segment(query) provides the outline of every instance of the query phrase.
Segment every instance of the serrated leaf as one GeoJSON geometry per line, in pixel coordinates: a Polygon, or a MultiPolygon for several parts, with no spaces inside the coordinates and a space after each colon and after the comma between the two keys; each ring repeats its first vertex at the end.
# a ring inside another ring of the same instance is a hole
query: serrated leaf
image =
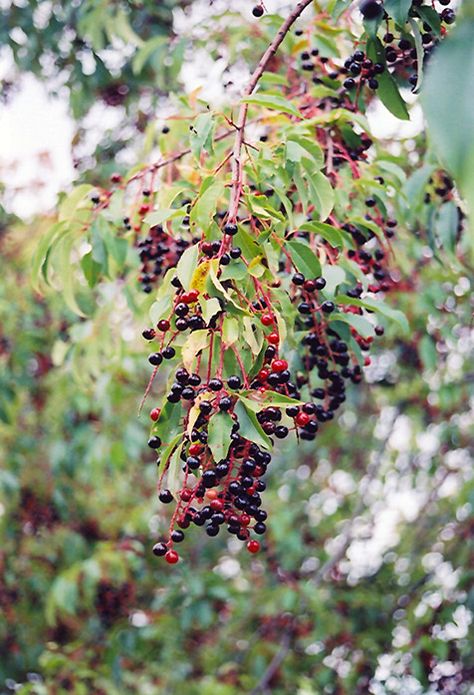
{"type": "Polygon", "coordinates": [[[308,231],[319,235],[327,241],[333,248],[343,248],[344,244],[344,239],[340,230],[328,224],[321,222],[308,222],[299,226],[300,231],[308,231]]]}
{"type": "Polygon", "coordinates": [[[412,5],[412,0],[384,0],[383,6],[388,15],[393,18],[398,25],[403,28],[408,18],[408,14],[410,9],[412,5]]]}
{"type": "Polygon", "coordinates": [[[374,39],[369,37],[367,44],[367,56],[375,62],[381,62],[385,67],[385,71],[377,76],[379,86],[377,90],[377,95],[387,109],[396,117],[402,120],[411,120],[405,103],[401,95],[394,79],[387,69],[384,50],[379,38],[374,39]]]}
{"type": "Polygon", "coordinates": [[[299,118],[301,118],[301,114],[294,104],[292,104],[289,100],[277,95],[261,94],[247,97],[242,99],[243,102],[260,106],[283,113],[289,114],[299,118]]]}
{"type": "Polygon", "coordinates": [[[321,221],[325,221],[333,209],[335,202],[335,193],[328,179],[319,171],[315,172],[311,170],[307,160],[303,160],[302,165],[307,173],[307,178],[311,196],[311,200],[319,213],[321,221]]]}
{"type": "Polygon", "coordinates": [[[234,408],[234,412],[236,415],[240,426],[239,431],[240,436],[250,441],[267,450],[271,450],[272,444],[270,438],[266,435],[258,421],[254,412],[246,406],[246,405],[242,400],[238,400],[234,408]]]}
{"type": "Polygon", "coordinates": [[[202,183],[200,195],[197,200],[191,211],[190,216],[191,223],[196,226],[206,234],[213,220],[217,207],[217,202],[224,192],[224,185],[222,181],[217,180],[213,177],[209,177],[202,183]]]}
{"type": "Polygon", "coordinates": [[[286,246],[292,258],[295,267],[308,279],[312,279],[321,276],[321,266],[319,260],[312,249],[308,245],[301,241],[291,240],[286,243],[286,246]]]}
{"type": "Polygon", "coordinates": [[[230,437],[234,423],[232,418],[228,413],[218,412],[211,416],[208,426],[208,439],[207,444],[210,449],[215,461],[217,462],[226,457],[231,443],[230,437]]]}

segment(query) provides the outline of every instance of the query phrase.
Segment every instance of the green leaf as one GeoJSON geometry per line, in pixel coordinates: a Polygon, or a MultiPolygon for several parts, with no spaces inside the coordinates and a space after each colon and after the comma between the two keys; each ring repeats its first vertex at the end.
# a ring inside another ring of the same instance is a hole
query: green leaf
{"type": "Polygon", "coordinates": [[[402,28],[403,28],[408,18],[408,14],[412,4],[412,0],[384,0],[383,6],[388,15],[393,18],[396,23],[402,28]]]}
{"type": "Polygon", "coordinates": [[[300,405],[301,401],[295,399],[273,391],[268,390],[262,393],[251,390],[247,391],[241,391],[237,394],[240,400],[251,410],[256,413],[269,406],[286,408],[291,405],[300,405]]]}
{"type": "Polygon", "coordinates": [[[258,95],[246,97],[241,100],[246,103],[252,104],[292,115],[301,119],[301,114],[294,104],[286,98],[277,95],[259,94],[258,95]]]}
{"type": "Polygon", "coordinates": [[[144,219],[145,223],[151,226],[157,226],[170,219],[173,219],[180,216],[184,216],[186,212],[182,209],[166,208],[162,208],[148,214],[144,219]]]}
{"type": "MultiPolygon", "coordinates": [[[[443,163],[453,176],[466,200],[471,216],[471,227],[474,227],[474,124],[472,98],[474,91],[474,18],[466,17],[441,44],[431,58],[426,70],[424,84],[421,94],[421,101],[428,124],[430,137],[434,148],[443,163]]],[[[474,235],[471,228],[471,242],[474,255],[474,235]]]]}
{"type": "Polygon", "coordinates": [[[168,38],[164,36],[157,36],[147,41],[146,41],[136,53],[133,58],[132,65],[132,70],[134,75],[139,75],[150,58],[155,54],[166,51],[168,44],[168,38]]]}
{"type": "Polygon", "coordinates": [[[286,243],[287,248],[297,269],[308,279],[312,279],[321,276],[321,266],[319,260],[313,251],[308,245],[301,241],[291,240],[286,243]]]}
{"type": "Polygon", "coordinates": [[[52,225],[45,234],[41,236],[38,246],[33,256],[31,273],[32,279],[32,285],[35,290],[39,290],[38,279],[39,281],[41,274],[46,280],[46,273],[42,271],[44,266],[47,261],[50,249],[63,236],[69,232],[69,227],[67,223],[63,221],[52,225]]]}
{"type": "Polygon", "coordinates": [[[455,248],[458,231],[459,217],[459,212],[456,204],[452,201],[448,201],[442,205],[437,212],[434,224],[435,232],[443,248],[452,253],[454,252],[455,248]]]}
{"type": "Polygon", "coordinates": [[[433,32],[439,36],[441,33],[441,22],[440,17],[437,11],[432,7],[428,5],[421,5],[416,7],[416,11],[419,17],[430,26],[433,32]]]}
{"type": "Polygon", "coordinates": [[[88,184],[81,184],[73,189],[71,193],[66,196],[60,204],[58,217],[59,221],[70,220],[73,218],[74,214],[78,208],[83,207],[92,208],[92,203],[90,199],[90,194],[95,190],[93,186],[88,184]]]}
{"type": "Polygon", "coordinates": [[[337,287],[341,284],[346,280],[346,275],[344,270],[338,265],[332,265],[326,264],[323,268],[322,276],[326,281],[326,285],[324,289],[325,294],[327,293],[333,295],[335,292],[337,287]]]}
{"type": "Polygon", "coordinates": [[[80,262],[81,267],[84,273],[84,275],[90,288],[95,287],[101,275],[102,265],[93,260],[92,253],[93,252],[89,252],[84,255],[80,262]]]}
{"type": "Polygon", "coordinates": [[[380,300],[376,300],[371,298],[359,299],[347,297],[346,295],[338,295],[335,299],[336,302],[340,304],[356,306],[368,309],[384,316],[390,320],[398,324],[400,328],[405,334],[409,334],[409,323],[404,313],[387,305],[380,300]]]}
{"type": "Polygon", "coordinates": [[[246,406],[246,405],[242,400],[238,400],[234,408],[234,412],[236,415],[240,425],[239,432],[240,436],[256,444],[261,447],[271,451],[272,445],[271,439],[266,435],[258,421],[254,412],[246,406]]]}
{"type": "Polygon", "coordinates": [[[171,455],[169,459],[167,475],[167,487],[173,496],[176,496],[181,487],[182,471],[182,466],[181,453],[184,443],[180,443],[171,455]]]}
{"type": "Polygon", "coordinates": [[[422,83],[423,79],[424,51],[421,34],[418,25],[414,19],[410,19],[409,22],[414,37],[417,61],[417,80],[416,84],[413,88],[413,93],[418,93],[422,83]]]}
{"type": "Polygon", "coordinates": [[[208,426],[208,440],[207,444],[210,449],[215,461],[217,462],[226,457],[231,443],[230,437],[234,423],[232,418],[228,413],[218,412],[211,416],[208,426]]]}
{"type": "Polygon", "coordinates": [[[376,93],[386,108],[396,117],[402,120],[411,120],[405,103],[401,96],[395,81],[387,68],[383,46],[378,38],[374,39],[369,37],[367,43],[367,56],[375,62],[381,62],[385,67],[385,71],[381,74],[377,76],[379,86],[376,93]]]}
{"type": "Polygon", "coordinates": [[[344,239],[340,230],[328,224],[321,222],[308,222],[299,226],[300,231],[308,231],[319,235],[329,243],[333,248],[343,248],[344,244],[344,239]]]}
{"type": "Polygon", "coordinates": [[[190,141],[192,153],[199,162],[203,151],[204,149],[210,154],[212,154],[213,136],[214,124],[215,124],[213,116],[211,113],[202,113],[197,116],[193,124],[193,130],[190,131],[190,141]]]}
{"type": "Polygon", "coordinates": [[[374,326],[365,318],[356,314],[339,312],[330,315],[329,320],[331,322],[339,321],[346,323],[356,330],[364,339],[375,335],[374,326]]]}
{"type": "Polygon", "coordinates": [[[214,177],[209,177],[202,184],[200,194],[196,202],[191,211],[190,216],[191,224],[196,226],[206,234],[213,220],[217,207],[217,202],[224,192],[224,183],[218,180],[216,181],[214,177]]]}
{"type": "Polygon", "coordinates": [[[164,471],[176,447],[183,437],[182,433],[178,433],[171,441],[163,450],[161,454],[159,464],[157,468],[157,476],[160,477],[164,471]]]}
{"type": "Polygon", "coordinates": [[[201,309],[203,319],[207,323],[217,314],[222,311],[221,305],[218,298],[215,297],[207,299],[203,297],[199,297],[199,302],[201,309]]]}
{"type": "Polygon", "coordinates": [[[171,312],[172,300],[171,293],[156,300],[150,307],[149,314],[152,323],[155,327],[159,321],[164,318],[168,319],[171,312]]]}
{"type": "Polygon", "coordinates": [[[321,221],[325,221],[333,209],[335,202],[335,193],[328,179],[320,171],[314,172],[309,165],[308,160],[303,160],[302,165],[307,173],[307,178],[310,189],[312,201],[319,213],[321,221]]]}
{"type": "Polygon", "coordinates": [[[183,287],[187,292],[190,288],[190,284],[194,273],[198,265],[199,251],[199,245],[195,243],[195,245],[188,247],[181,256],[176,267],[176,273],[183,287]]]}

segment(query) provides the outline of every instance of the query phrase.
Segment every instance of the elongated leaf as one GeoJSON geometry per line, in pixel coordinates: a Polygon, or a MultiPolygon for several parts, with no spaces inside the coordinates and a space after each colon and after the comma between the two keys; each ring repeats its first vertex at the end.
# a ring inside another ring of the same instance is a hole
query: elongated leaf
{"type": "Polygon", "coordinates": [[[182,438],[182,433],[177,434],[163,450],[161,454],[159,464],[157,468],[157,472],[158,478],[162,473],[165,470],[170,458],[179,442],[180,442],[182,438]]]}
{"type": "Polygon", "coordinates": [[[241,391],[238,395],[239,399],[249,408],[256,413],[269,406],[286,408],[291,405],[299,405],[302,403],[295,399],[273,391],[267,391],[263,394],[255,391],[241,391]]]}
{"type": "Polygon", "coordinates": [[[176,267],[176,273],[183,287],[187,292],[190,288],[192,279],[197,268],[199,253],[199,248],[198,244],[196,244],[187,248],[182,255],[176,267]]]}
{"type": "Polygon", "coordinates": [[[294,240],[290,240],[286,245],[291,255],[293,261],[297,269],[308,279],[319,277],[321,274],[321,266],[318,258],[309,246],[303,242],[294,240]]]}
{"type": "Polygon", "coordinates": [[[196,330],[188,336],[182,348],[182,358],[184,366],[188,371],[192,371],[195,358],[201,350],[205,348],[209,343],[209,333],[207,329],[200,330],[196,330]]]}
{"type": "Polygon", "coordinates": [[[243,102],[260,106],[280,112],[292,115],[301,119],[301,115],[296,106],[286,99],[277,95],[259,94],[242,99],[243,102]]]}
{"type": "Polygon", "coordinates": [[[383,6],[388,15],[392,17],[399,26],[403,28],[408,18],[408,13],[410,9],[412,4],[412,0],[384,0],[383,6]]]}
{"type": "Polygon", "coordinates": [[[226,457],[231,443],[230,437],[234,423],[232,418],[228,413],[218,412],[211,416],[208,426],[208,445],[213,455],[215,461],[219,461],[226,457]]]}
{"type": "Polygon", "coordinates": [[[258,421],[254,412],[246,406],[246,404],[241,400],[239,400],[234,407],[234,411],[237,416],[240,425],[239,432],[240,436],[256,444],[261,447],[271,451],[272,445],[270,438],[266,435],[258,421]]]}
{"type": "Polygon", "coordinates": [[[398,324],[401,329],[405,334],[409,334],[409,324],[405,315],[399,310],[394,309],[378,299],[366,298],[362,300],[348,297],[344,295],[338,295],[336,298],[337,303],[362,307],[380,314],[392,321],[398,324]]]}
{"type": "Polygon", "coordinates": [[[321,222],[308,222],[303,224],[299,227],[301,231],[308,231],[312,233],[318,234],[328,242],[333,248],[343,248],[344,244],[344,240],[343,235],[340,230],[328,224],[321,222]]]}
{"type": "Polygon", "coordinates": [[[224,185],[220,180],[215,181],[214,177],[209,177],[202,185],[200,195],[190,214],[191,223],[206,233],[210,226],[217,209],[217,202],[224,192],[224,185]]]}
{"type": "Polygon", "coordinates": [[[406,105],[400,94],[394,79],[389,72],[386,65],[384,49],[379,39],[369,38],[367,44],[367,56],[375,62],[381,62],[385,67],[385,71],[381,74],[377,76],[379,86],[377,90],[377,95],[388,110],[396,117],[402,120],[409,120],[410,118],[406,105]]]}
{"type": "Polygon", "coordinates": [[[341,321],[348,324],[353,328],[364,338],[372,337],[375,334],[374,327],[367,319],[359,315],[348,313],[343,313],[339,312],[330,315],[329,320],[331,322],[341,321]]]}

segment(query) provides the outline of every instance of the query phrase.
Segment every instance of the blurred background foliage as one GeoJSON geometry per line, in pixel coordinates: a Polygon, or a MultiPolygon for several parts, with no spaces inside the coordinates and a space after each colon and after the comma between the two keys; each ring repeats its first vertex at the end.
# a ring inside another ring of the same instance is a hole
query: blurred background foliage
{"type": "MultiPolygon", "coordinates": [[[[410,335],[402,338],[394,325],[388,326],[361,388],[351,390],[344,412],[323,430],[316,446],[282,447],[270,474],[266,498],[271,520],[266,553],[252,559],[236,545],[189,532],[187,560],[172,569],[156,560],[149,550],[167,522],[157,513],[155,467],[146,446],[147,423],[135,415],[147,374],[133,307],[141,297],[122,298],[120,278],[104,287],[93,322],[73,315],[57,292],[42,296],[32,287],[29,275],[35,248],[51,220],[43,216],[27,224],[2,211],[0,238],[0,460],[0,693],[42,694],[136,694],[236,695],[242,693],[285,695],[420,693],[468,694],[473,686],[472,630],[474,562],[472,457],[473,453],[474,338],[472,328],[472,271],[449,212],[430,220],[422,203],[433,169],[408,179],[398,215],[405,223],[394,248],[401,276],[394,302],[409,317],[410,335]],[[78,358],[63,360],[71,345],[78,358]]],[[[159,99],[176,86],[183,53],[171,28],[173,1],[158,3],[53,3],[53,19],[41,27],[42,2],[10,7],[0,30],[0,42],[10,45],[19,71],[31,71],[59,87],[68,83],[77,128],[97,98],[110,101],[127,85],[119,100],[138,136],[157,107],[148,97],[159,99]],[[107,67],[100,54],[117,38],[136,47],[116,70],[107,67]],[[164,72],[161,46],[178,55],[175,71],[164,72]],[[15,24],[29,39],[21,45],[11,30],[15,24]],[[80,66],[92,58],[97,68],[91,76],[80,66]]],[[[107,178],[115,155],[127,145],[111,133],[101,144],[91,172],[84,166],[80,176],[94,184],[107,178]]],[[[232,51],[245,31],[237,26],[232,51]]],[[[414,145],[421,152],[426,144],[421,134],[414,145]]],[[[252,61],[252,47],[247,43],[243,54],[252,61]]]]}

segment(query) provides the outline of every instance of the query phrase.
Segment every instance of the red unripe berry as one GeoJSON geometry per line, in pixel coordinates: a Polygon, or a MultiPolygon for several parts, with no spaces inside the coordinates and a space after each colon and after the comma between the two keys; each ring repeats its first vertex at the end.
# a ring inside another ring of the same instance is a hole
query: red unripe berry
{"type": "Polygon", "coordinates": [[[199,293],[199,291],[195,289],[191,289],[187,294],[187,295],[189,299],[189,303],[193,303],[194,302],[198,299],[199,293]]]}
{"type": "Polygon", "coordinates": [[[301,411],[296,415],[295,421],[297,425],[302,427],[308,424],[310,420],[310,416],[306,413],[301,411]]]}
{"type": "Polygon", "coordinates": [[[272,361],[272,367],[273,371],[277,372],[281,372],[287,369],[288,368],[288,364],[286,360],[278,359],[272,361]]]}
{"type": "Polygon", "coordinates": [[[146,204],[142,204],[144,205],[141,205],[138,211],[139,215],[143,215],[150,211],[150,205],[146,204]]]}
{"type": "MultiPolygon", "coordinates": [[[[175,564],[179,561],[179,556],[177,552],[171,549],[167,551],[165,555],[165,559],[168,564],[175,564]]],[[[253,552],[257,552],[255,551],[250,551],[253,552]]]]}
{"type": "Polygon", "coordinates": [[[163,319],[158,322],[157,326],[160,331],[165,332],[170,329],[170,322],[168,321],[169,320],[163,319]]]}
{"type": "Polygon", "coordinates": [[[371,359],[370,357],[366,357],[364,360],[364,366],[369,366],[371,363],[371,359]]]}
{"type": "Polygon", "coordinates": [[[267,313],[262,315],[261,319],[261,323],[265,326],[269,326],[273,324],[274,322],[274,317],[271,313],[267,313]]]}
{"type": "Polygon", "coordinates": [[[264,368],[262,368],[259,372],[257,376],[260,381],[266,381],[270,373],[270,372],[268,369],[264,368]]]}
{"type": "Polygon", "coordinates": [[[133,226],[133,230],[136,232],[139,232],[141,229],[141,225],[139,224],[137,224],[133,226]]]}
{"type": "Polygon", "coordinates": [[[247,547],[246,545],[248,551],[253,554],[257,553],[260,549],[260,543],[255,540],[251,540],[247,543],[247,547]]]}
{"type": "Polygon", "coordinates": [[[189,450],[188,450],[190,455],[195,456],[201,453],[202,449],[201,445],[197,443],[195,443],[190,445],[189,450]]]}
{"type": "Polygon", "coordinates": [[[240,522],[243,526],[247,526],[249,525],[251,520],[249,515],[245,514],[242,514],[240,518],[240,522]]]}
{"type": "Polygon", "coordinates": [[[279,341],[279,336],[277,333],[273,332],[274,333],[270,333],[267,337],[267,341],[272,345],[278,345],[279,341]]]}
{"type": "Polygon", "coordinates": [[[151,420],[156,421],[157,421],[160,415],[161,410],[159,408],[155,408],[151,410],[150,415],[151,420]]]}
{"type": "Polygon", "coordinates": [[[224,507],[224,503],[223,500],[219,499],[213,499],[211,502],[210,506],[212,510],[217,511],[222,511],[224,507]]]}
{"type": "Polygon", "coordinates": [[[217,490],[212,489],[208,489],[205,494],[207,499],[212,500],[216,500],[217,496],[218,495],[217,490]]]}
{"type": "Polygon", "coordinates": [[[111,182],[116,184],[121,182],[122,178],[120,174],[116,172],[114,172],[111,176],[110,178],[111,182]]]}
{"type": "Polygon", "coordinates": [[[263,475],[264,471],[262,467],[261,466],[257,466],[255,469],[254,474],[256,477],[259,477],[263,475]]]}
{"type": "Polygon", "coordinates": [[[191,499],[192,493],[189,489],[186,488],[182,490],[180,494],[180,499],[187,502],[188,501],[191,499]]]}

